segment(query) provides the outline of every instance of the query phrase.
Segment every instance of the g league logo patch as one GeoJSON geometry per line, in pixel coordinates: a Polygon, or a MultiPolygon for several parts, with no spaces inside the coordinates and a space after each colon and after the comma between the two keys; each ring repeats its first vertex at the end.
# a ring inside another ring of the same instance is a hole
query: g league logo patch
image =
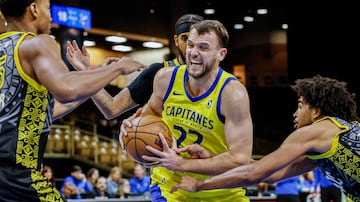
{"type": "Polygon", "coordinates": [[[211,108],[212,104],[212,100],[209,100],[207,104],[207,108],[211,108]]]}

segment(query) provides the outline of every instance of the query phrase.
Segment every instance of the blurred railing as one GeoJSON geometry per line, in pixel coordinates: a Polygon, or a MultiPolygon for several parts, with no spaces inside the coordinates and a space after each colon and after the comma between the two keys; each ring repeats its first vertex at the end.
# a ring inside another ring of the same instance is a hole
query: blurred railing
{"type": "Polygon", "coordinates": [[[77,123],[75,126],[67,125],[60,125],[54,124],[48,137],[48,140],[45,151],[45,157],[56,158],[72,158],[89,164],[93,164],[101,168],[108,170],[115,166],[120,166],[125,172],[133,169],[135,163],[121,148],[118,141],[108,137],[98,134],[97,131],[96,124],[91,123],[84,121],[80,122],[87,127],[79,127],[77,123]]]}

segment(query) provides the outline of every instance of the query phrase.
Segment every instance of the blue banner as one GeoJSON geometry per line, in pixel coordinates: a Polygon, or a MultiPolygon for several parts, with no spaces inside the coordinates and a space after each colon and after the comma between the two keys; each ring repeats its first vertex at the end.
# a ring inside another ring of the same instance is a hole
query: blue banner
{"type": "Polygon", "coordinates": [[[55,24],[71,27],[76,28],[87,30],[87,29],[91,29],[91,12],[90,10],[82,9],[71,7],[66,6],[52,5],[51,8],[52,22],[55,24]]]}

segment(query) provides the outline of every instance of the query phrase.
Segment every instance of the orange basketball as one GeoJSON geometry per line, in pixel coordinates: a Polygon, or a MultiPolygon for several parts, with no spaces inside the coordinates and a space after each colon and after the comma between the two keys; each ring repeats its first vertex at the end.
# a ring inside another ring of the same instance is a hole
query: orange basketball
{"type": "Polygon", "coordinates": [[[147,145],[151,146],[156,149],[163,151],[162,143],[160,139],[159,134],[161,132],[167,141],[170,148],[172,145],[172,135],[169,129],[166,124],[162,121],[160,117],[155,116],[151,115],[146,115],[144,116],[136,117],[132,122],[133,127],[124,127],[128,135],[126,136],[122,136],[122,140],[126,151],[129,156],[136,161],[140,163],[154,163],[144,160],[141,155],[156,156],[150,152],[146,150],[145,146],[147,145]]]}

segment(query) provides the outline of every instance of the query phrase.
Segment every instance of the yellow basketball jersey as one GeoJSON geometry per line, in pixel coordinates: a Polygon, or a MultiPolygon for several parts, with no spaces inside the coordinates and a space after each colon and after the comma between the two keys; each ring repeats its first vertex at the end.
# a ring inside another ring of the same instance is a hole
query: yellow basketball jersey
{"type": "MultiPolygon", "coordinates": [[[[203,94],[196,97],[192,97],[185,87],[188,79],[188,73],[186,69],[186,64],[175,68],[172,76],[171,81],[163,101],[163,108],[162,116],[164,121],[166,122],[177,141],[177,146],[182,147],[196,143],[201,145],[209,151],[215,154],[219,154],[228,151],[224,135],[224,117],[220,114],[221,94],[226,84],[232,80],[237,80],[234,76],[226,72],[220,68],[216,79],[210,88],[203,94]]],[[[208,178],[209,176],[186,172],[174,172],[161,167],[152,169],[152,180],[153,184],[158,184],[164,193],[179,181],[181,176],[185,175],[189,175],[204,179],[208,178]]],[[[186,196],[190,198],[204,198],[211,201],[211,198],[224,197],[235,196],[238,201],[249,201],[245,196],[245,191],[239,187],[232,189],[224,189],[210,190],[192,193],[181,190],[181,197],[186,196]],[[245,200],[240,200],[242,198],[245,200]]],[[[234,201],[234,197],[232,199],[227,201],[234,201]]],[[[175,196],[169,196],[171,199],[175,196]]]]}

